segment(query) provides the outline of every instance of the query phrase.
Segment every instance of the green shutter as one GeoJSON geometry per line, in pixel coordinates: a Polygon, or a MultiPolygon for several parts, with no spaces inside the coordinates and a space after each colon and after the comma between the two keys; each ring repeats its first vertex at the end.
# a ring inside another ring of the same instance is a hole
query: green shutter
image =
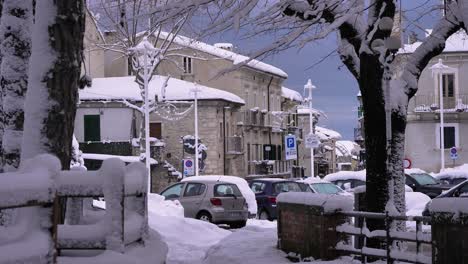
{"type": "Polygon", "coordinates": [[[85,115],[84,118],[84,141],[99,141],[101,140],[100,129],[100,115],[85,115]]]}

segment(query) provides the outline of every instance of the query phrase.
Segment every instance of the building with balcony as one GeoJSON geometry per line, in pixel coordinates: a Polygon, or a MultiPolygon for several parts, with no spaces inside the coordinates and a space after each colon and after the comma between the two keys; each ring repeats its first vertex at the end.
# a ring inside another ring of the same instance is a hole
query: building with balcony
{"type": "MultiPolygon", "coordinates": [[[[410,100],[408,110],[408,119],[406,131],[405,157],[411,161],[413,167],[421,168],[428,171],[439,171],[441,167],[441,140],[444,140],[446,168],[468,162],[468,136],[468,110],[468,37],[464,31],[460,31],[451,36],[446,43],[446,47],[442,54],[432,59],[421,75],[416,95],[410,100]],[[450,66],[453,70],[442,74],[442,93],[440,93],[438,76],[432,74],[430,67],[436,63],[441,59],[445,65],[450,66]],[[439,137],[441,133],[440,118],[440,97],[442,97],[444,121],[444,138],[439,137]],[[449,149],[456,146],[459,158],[452,160],[449,149]]],[[[412,44],[406,45],[400,57],[404,60],[405,55],[415,50],[421,43],[416,42],[412,44]]]]}
{"type": "MultiPolygon", "coordinates": [[[[283,89],[282,83],[288,76],[283,70],[257,60],[252,60],[235,52],[233,45],[226,43],[220,43],[212,45],[181,36],[177,36],[172,43],[172,48],[176,49],[179,56],[164,62],[158,68],[158,74],[164,75],[218,89],[234,94],[243,99],[245,104],[237,109],[229,109],[229,112],[233,111],[231,120],[223,123],[226,138],[225,147],[220,155],[225,157],[224,174],[246,177],[291,177],[294,167],[299,165],[300,160],[285,160],[284,149],[284,136],[291,133],[299,133],[298,122],[294,107],[302,99],[301,95],[287,88],[283,89]]],[[[120,55],[109,52],[106,56],[106,61],[112,62],[106,70],[106,76],[127,76],[127,60],[120,55]]],[[[108,32],[107,36],[112,39],[112,33],[108,32]]],[[[166,37],[163,32],[159,37],[166,37]]]]}

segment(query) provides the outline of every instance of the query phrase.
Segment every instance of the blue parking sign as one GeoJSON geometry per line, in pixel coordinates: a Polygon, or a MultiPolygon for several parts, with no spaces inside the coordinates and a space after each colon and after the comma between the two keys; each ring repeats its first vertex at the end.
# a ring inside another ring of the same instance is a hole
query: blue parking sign
{"type": "Polygon", "coordinates": [[[296,137],[293,135],[287,135],[285,138],[285,158],[286,160],[290,160],[297,159],[297,158],[296,137]]]}

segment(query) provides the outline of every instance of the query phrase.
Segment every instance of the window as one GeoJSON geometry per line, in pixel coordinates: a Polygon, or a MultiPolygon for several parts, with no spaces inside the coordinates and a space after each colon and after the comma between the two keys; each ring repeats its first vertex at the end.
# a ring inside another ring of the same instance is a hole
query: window
{"type": "Polygon", "coordinates": [[[161,193],[161,195],[165,197],[167,199],[172,199],[179,198],[181,195],[183,189],[184,183],[180,183],[170,187],[161,193]]]}
{"type": "Polygon", "coordinates": [[[253,182],[251,186],[251,190],[256,194],[258,194],[264,192],[265,186],[266,186],[265,183],[259,182],[253,182]]]}
{"type": "MultiPolygon", "coordinates": [[[[453,147],[459,147],[459,135],[458,124],[454,123],[451,124],[449,123],[445,124],[444,125],[444,147],[445,149],[449,149],[453,147]]],[[[440,149],[441,147],[441,137],[440,124],[436,124],[436,147],[440,149]]]]}
{"type": "Polygon", "coordinates": [[[283,182],[279,183],[276,183],[273,185],[275,194],[278,194],[284,192],[300,192],[302,191],[298,183],[294,182],[283,182]]]}
{"type": "Polygon", "coordinates": [[[238,196],[242,196],[241,192],[235,184],[219,184],[214,186],[214,196],[217,197],[221,197],[238,196]]]}
{"type": "Polygon", "coordinates": [[[329,183],[316,183],[312,184],[313,189],[318,193],[325,194],[337,194],[343,192],[340,188],[333,184],[329,183]]]}
{"type": "Polygon", "coordinates": [[[100,115],[85,115],[84,118],[84,141],[99,141],[101,140],[100,129],[100,115]]]}
{"type": "Polygon", "coordinates": [[[455,75],[453,74],[443,74],[442,77],[442,82],[443,88],[442,86],[443,97],[454,97],[455,85],[455,75]]]}
{"type": "Polygon", "coordinates": [[[206,188],[207,187],[203,184],[197,183],[188,183],[184,193],[184,197],[197,196],[198,196],[204,193],[206,188]]]}
{"type": "Polygon", "coordinates": [[[162,124],[160,123],[150,123],[150,137],[156,138],[158,139],[162,139],[162,124]]]}
{"type": "Polygon", "coordinates": [[[188,74],[192,74],[193,72],[193,67],[192,58],[188,57],[184,57],[183,60],[183,65],[184,73],[188,74]]]}
{"type": "Polygon", "coordinates": [[[411,174],[411,177],[420,185],[433,185],[437,184],[437,181],[431,176],[427,174],[423,173],[419,173],[415,174],[411,174]]]}

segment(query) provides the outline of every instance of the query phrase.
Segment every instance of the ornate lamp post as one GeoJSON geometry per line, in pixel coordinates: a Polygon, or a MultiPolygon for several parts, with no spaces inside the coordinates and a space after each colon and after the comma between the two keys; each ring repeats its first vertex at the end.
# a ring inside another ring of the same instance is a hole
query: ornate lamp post
{"type": "Polygon", "coordinates": [[[445,169],[445,157],[444,150],[445,152],[444,125],[444,117],[443,94],[443,75],[447,73],[454,73],[455,69],[443,64],[442,59],[439,59],[438,63],[437,63],[430,67],[433,76],[436,80],[436,82],[438,78],[439,92],[439,100],[440,122],[440,140],[441,170],[445,169]]]}
{"type": "MultiPolygon", "coordinates": [[[[310,79],[308,81],[304,87],[304,91],[307,90],[309,90],[308,98],[307,98],[309,105],[309,112],[310,126],[309,135],[312,135],[313,133],[313,123],[312,104],[312,90],[316,88],[312,83],[310,79]]],[[[310,148],[311,158],[311,177],[313,177],[315,176],[314,167],[314,149],[312,148],[310,148]]]]}

